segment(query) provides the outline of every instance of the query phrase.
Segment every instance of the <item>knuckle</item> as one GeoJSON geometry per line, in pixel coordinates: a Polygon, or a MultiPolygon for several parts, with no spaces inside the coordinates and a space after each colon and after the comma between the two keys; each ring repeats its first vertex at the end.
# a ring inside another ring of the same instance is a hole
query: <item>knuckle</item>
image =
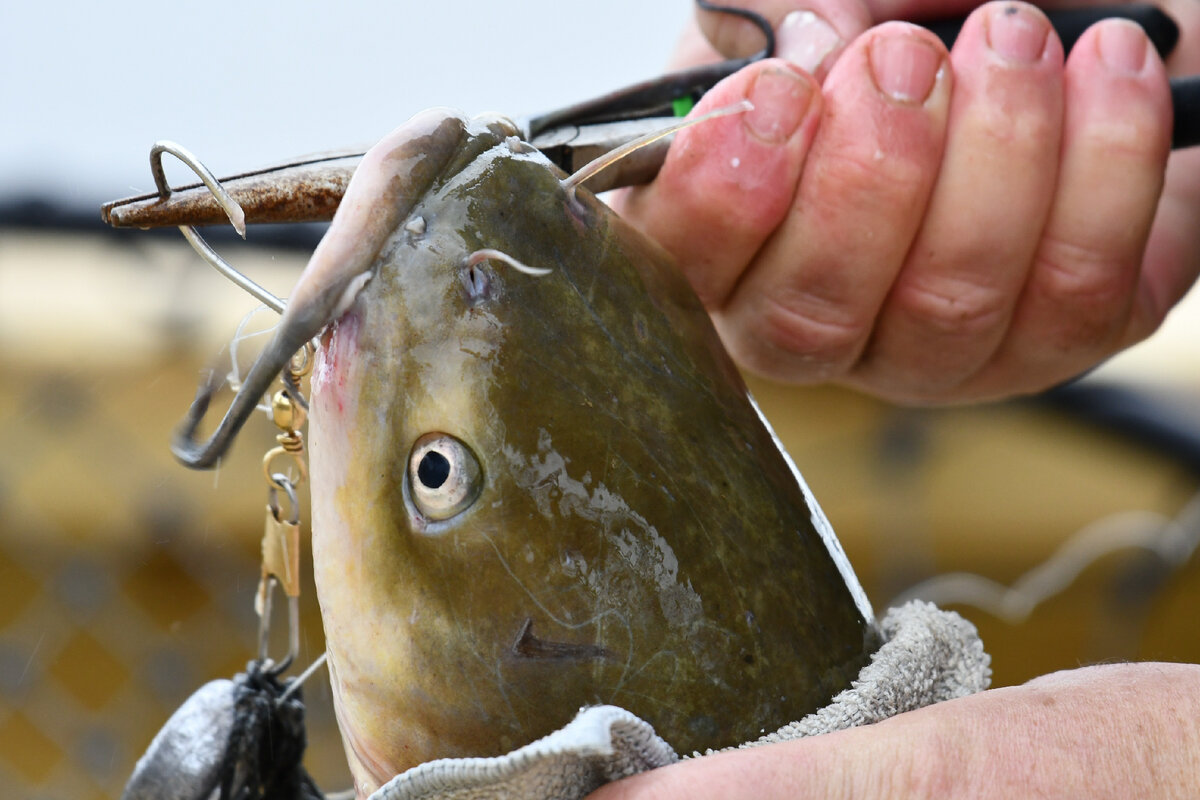
{"type": "Polygon", "coordinates": [[[719,247],[721,242],[762,241],[786,218],[793,198],[798,170],[776,159],[758,160],[749,157],[736,168],[731,166],[729,157],[720,153],[718,148],[706,147],[680,147],[681,154],[666,166],[655,181],[655,198],[658,205],[670,205],[670,222],[665,233],[676,236],[685,231],[689,237],[707,241],[719,247]],[[743,173],[755,173],[754,179],[747,181],[743,173]]]}
{"type": "Polygon", "coordinates": [[[706,227],[719,237],[761,241],[775,229],[787,214],[792,195],[793,186],[767,178],[760,183],[756,192],[745,191],[741,186],[731,186],[727,183],[715,182],[695,187],[687,205],[696,218],[703,220],[706,227]]]}
{"type": "Polygon", "coordinates": [[[1129,302],[1129,276],[1136,273],[1136,264],[1127,264],[1108,250],[1048,236],[1042,240],[1036,260],[1033,278],[1036,290],[1047,298],[1084,313],[1093,312],[1104,314],[1129,302]]]}
{"type": "Polygon", "coordinates": [[[763,342],[772,349],[788,354],[790,360],[808,364],[811,378],[822,378],[843,372],[859,356],[870,330],[870,320],[864,319],[850,310],[809,294],[797,295],[776,294],[768,297],[765,309],[758,322],[763,342]]]}
{"type": "Polygon", "coordinates": [[[998,287],[983,285],[973,280],[943,276],[931,277],[915,278],[899,283],[894,290],[893,299],[894,307],[921,327],[939,338],[974,339],[987,336],[1006,326],[1015,299],[998,287]]]}
{"type": "Polygon", "coordinates": [[[1165,162],[1170,150],[1171,117],[1169,97],[1164,79],[1161,84],[1144,81],[1130,82],[1111,82],[1094,90],[1107,89],[1106,103],[1094,98],[1080,101],[1074,114],[1068,102],[1065,133],[1076,140],[1076,147],[1090,158],[1100,159],[1110,173],[1116,165],[1130,164],[1140,169],[1152,164],[1157,170],[1165,162]]]}
{"type": "Polygon", "coordinates": [[[1110,253],[1089,246],[1058,239],[1043,239],[1035,265],[1031,287],[1041,301],[1062,311],[1059,316],[1062,323],[1055,328],[1052,334],[1061,346],[1087,345],[1093,347],[1105,345],[1115,332],[1124,327],[1133,299],[1131,281],[1137,274],[1137,264],[1124,262],[1110,253]]]}

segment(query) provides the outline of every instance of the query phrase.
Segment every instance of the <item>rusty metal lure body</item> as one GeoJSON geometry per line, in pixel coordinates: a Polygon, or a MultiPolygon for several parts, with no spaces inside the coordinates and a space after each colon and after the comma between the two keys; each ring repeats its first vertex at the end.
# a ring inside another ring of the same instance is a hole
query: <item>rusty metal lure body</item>
{"type": "MultiPolygon", "coordinates": [[[[674,111],[685,108],[723,77],[774,52],[774,35],[767,20],[752,12],[700,2],[699,7],[746,17],[764,34],[764,49],[750,56],[672,73],[606,95],[518,121],[521,136],[570,174],[601,153],[671,123],[674,111]]],[[[364,150],[354,148],[313,155],[224,178],[220,181],[246,213],[247,223],[328,221],[332,217],[364,150]]],[[[102,219],[116,227],[219,224],[226,222],[226,213],[202,183],[182,186],[168,197],[160,193],[120,199],[103,205],[102,219]]],[[[1112,17],[1130,19],[1143,27],[1162,58],[1169,56],[1179,39],[1178,25],[1163,11],[1150,5],[1128,5],[1048,10],[1047,15],[1068,50],[1093,22],[1112,17]]],[[[1175,116],[1172,145],[1175,150],[1200,144],[1200,75],[1172,79],[1171,88],[1175,116]]],[[[610,171],[588,187],[597,192],[651,181],[665,157],[667,141],[610,171]]],[[[950,47],[966,19],[923,22],[950,47]]]]}

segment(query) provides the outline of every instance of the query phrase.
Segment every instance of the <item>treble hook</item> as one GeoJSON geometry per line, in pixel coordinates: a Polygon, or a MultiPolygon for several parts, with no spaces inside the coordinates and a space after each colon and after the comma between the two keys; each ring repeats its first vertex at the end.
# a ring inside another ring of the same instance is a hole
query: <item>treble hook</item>
{"type": "MultiPolygon", "coordinates": [[[[151,171],[161,199],[165,201],[170,198],[172,191],[167,181],[162,161],[164,153],[170,153],[195,172],[204,184],[212,193],[220,206],[226,213],[231,223],[242,239],[246,239],[245,215],[241,207],[204,164],[185,148],[173,141],[161,140],[153,145],[150,152],[151,171]]],[[[220,273],[274,311],[281,314],[285,306],[285,302],[240,272],[225,260],[189,225],[179,225],[179,230],[197,253],[220,273]]]]}

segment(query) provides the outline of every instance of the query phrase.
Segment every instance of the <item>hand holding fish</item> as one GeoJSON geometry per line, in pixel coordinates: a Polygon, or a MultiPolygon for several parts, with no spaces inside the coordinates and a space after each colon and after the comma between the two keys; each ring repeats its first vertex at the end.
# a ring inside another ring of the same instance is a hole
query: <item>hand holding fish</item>
{"type": "MultiPolygon", "coordinates": [[[[972,13],[950,53],[927,31],[884,19],[933,17],[965,10],[957,0],[817,0],[804,5],[786,0],[748,2],[776,24],[779,57],[744,68],[704,97],[700,112],[749,97],[756,110],[682,131],[655,183],[618,197],[617,210],[672,251],[715,318],[726,345],[745,368],[787,381],[836,381],[904,402],[955,402],[1036,391],[1073,376],[1152,332],[1200,272],[1200,148],[1169,154],[1171,113],[1166,74],[1200,71],[1200,6],[1180,4],[1167,9],[1180,25],[1180,42],[1165,68],[1139,28],[1115,19],[1092,26],[1064,61],[1062,44],[1039,10],[1019,2],[991,3],[972,13]]],[[[739,19],[703,12],[680,46],[679,63],[692,63],[757,46],[756,32],[739,19]]]]}
{"type": "Polygon", "coordinates": [[[1182,664],[1129,664],[1089,668],[1044,676],[1022,686],[994,690],[932,706],[871,725],[807,739],[720,754],[658,769],[606,786],[589,796],[594,800],[677,797],[702,798],[884,798],[1139,797],[1192,797],[1200,764],[1200,666],[1182,664]]]}

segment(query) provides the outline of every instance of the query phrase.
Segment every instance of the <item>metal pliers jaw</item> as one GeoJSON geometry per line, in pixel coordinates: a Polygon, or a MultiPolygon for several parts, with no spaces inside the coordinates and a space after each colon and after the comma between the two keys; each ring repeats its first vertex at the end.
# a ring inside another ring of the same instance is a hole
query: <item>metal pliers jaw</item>
{"type": "MultiPolygon", "coordinates": [[[[159,192],[110,202],[102,207],[102,218],[115,227],[179,226],[205,260],[243,286],[250,282],[208,248],[189,226],[222,223],[230,218],[241,233],[243,224],[329,221],[333,216],[366,149],[355,148],[303,158],[217,180],[184,149],[161,142],[151,152],[159,192]],[[185,159],[205,181],[173,189],[165,184],[160,162],[164,151],[185,159]]],[[[752,62],[773,55],[774,41],[771,25],[761,16],[743,9],[716,6],[706,0],[696,0],[700,8],[749,18],[762,32],[766,47],[751,56],[673,73],[594,99],[523,120],[514,125],[526,140],[567,173],[574,175],[586,164],[619,147],[670,127],[713,85],[752,62]]],[[[1166,14],[1149,5],[1050,11],[1048,15],[1068,49],[1089,25],[1106,16],[1137,20],[1146,30],[1161,55],[1168,55],[1178,39],[1178,28],[1166,14]]],[[[588,171],[576,177],[594,192],[651,181],[664,163],[670,137],[656,141],[587,179],[588,171]]],[[[1171,80],[1175,117],[1172,145],[1175,149],[1200,144],[1200,76],[1171,80]]],[[[203,457],[192,457],[192,437],[214,388],[198,394],[184,431],[189,465],[204,467],[220,457],[245,419],[246,409],[239,410],[227,431],[203,445],[203,457]]],[[[964,20],[930,24],[949,45],[964,20]]],[[[252,286],[247,290],[278,311],[283,302],[252,286]]]]}
{"type": "MultiPolygon", "coordinates": [[[[589,100],[517,121],[524,138],[569,174],[602,154],[641,137],[668,127],[716,83],[751,63],[774,54],[773,29],[764,17],[744,9],[717,6],[706,0],[696,0],[699,8],[740,16],[752,22],[764,36],[764,49],[750,56],[674,72],[589,100]]],[[[222,178],[220,182],[243,209],[246,223],[320,222],[330,220],[366,147],[328,152],[222,178]]],[[[102,219],[116,228],[217,224],[227,221],[226,213],[205,185],[198,183],[175,188],[166,194],[149,194],[113,201],[102,206],[102,219]]],[[[1144,4],[1049,11],[1048,15],[1068,51],[1091,23],[1116,16],[1140,23],[1163,58],[1173,50],[1180,34],[1174,21],[1158,8],[1144,4]]],[[[587,184],[596,192],[649,182],[662,165],[670,139],[646,148],[587,184]]],[[[1177,149],[1200,144],[1200,75],[1171,81],[1176,120],[1172,146],[1177,149]]],[[[948,46],[952,44],[965,19],[926,23],[948,46]]]]}
{"type": "MultiPolygon", "coordinates": [[[[245,224],[319,222],[331,220],[366,148],[352,148],[297,159],[219,179],[219,183],[243,211],[245,224]]],[[[117,228],[140,228],[223,224],[229,219],[217,196],[202,181],[173,188],[165,197],[160,193],[150,193],[112,201],[103,205],[100,212],[105,223],[117,228]]],[[[580,125],[568,123],[525,138],[565,172],[571,174],[592,160],[624,144],[663,129],[678,121],[671,117],[650,117],[580,125]]],[[[638,152],[629,159],[598,175],[587,187],[596,192],[651,181],[665,158],[669,139],[638,152]]]]}

